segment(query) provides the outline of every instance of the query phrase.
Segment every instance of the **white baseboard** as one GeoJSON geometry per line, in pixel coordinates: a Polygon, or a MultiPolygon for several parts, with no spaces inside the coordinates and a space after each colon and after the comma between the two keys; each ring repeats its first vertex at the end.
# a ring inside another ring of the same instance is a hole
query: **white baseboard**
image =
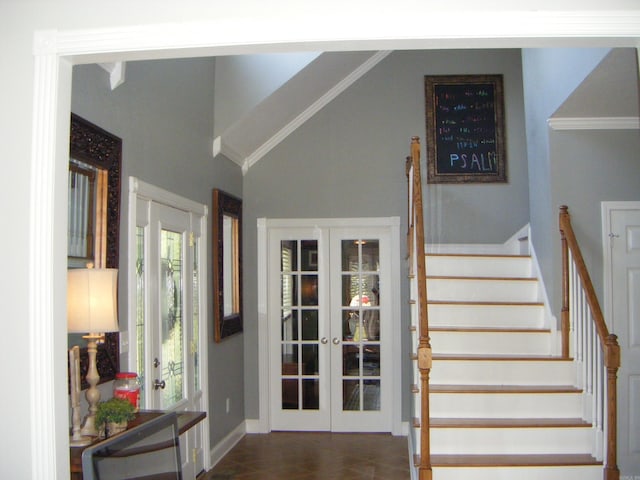
{"type": "Polygon", "coordinates": [[[530,228],[528,223],[506,241],[506,242],[498,244],[455,244],[451,243],[445,244],[426,244],[425,249],[426,253],[445,254],[473,253],[480,255],[519,255],[528,254],[530,249],[528,240],[530,228]]]}
{"type": "Polygon", "coordinates": [[[252,434],[267,433],[271,431],[268,427],[265,422],[260,419],[246,419],[245,421],[246,433],[252,434]]]}
{"type": "Polygon", "coordinates": [[[211,449],[210,454],[211,467],[215,466],[245,435],[247,432],[245,422],[241,423],[225,437],[211,449]]]}
{"type": "Polygon", "coordinates": [[[411,480],[418,480],[418,470],[414,464],[413,459],[415,448],[413,442],[413,436],[408,435],[408,444],[409,460],[409,464],[410,474],[411,480]]]}

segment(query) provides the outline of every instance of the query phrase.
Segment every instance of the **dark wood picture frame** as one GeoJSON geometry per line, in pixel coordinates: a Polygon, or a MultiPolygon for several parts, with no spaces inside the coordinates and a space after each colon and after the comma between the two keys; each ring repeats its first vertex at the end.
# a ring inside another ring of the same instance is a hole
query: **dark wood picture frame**
{"type": "Polygon", "coordinates": [[[427,150],[427,183],[503,183],[507,181],[506,166],[507,162],[505,144],[503,75],[439,75],[425,77],[426,128],[427,150]]]}
{"type": "MultiPolygon", "coordinates": [[[[77,159],[107,172],[107,196],[106,215],[107,219],[105,248],[106,268],[118,268],[119,256],[119,233],[121,181],[122,145],[121,139],[77,115],[72,113],[71,117],[70,140],[70,157],[77,159]]],[[[115,375],[119,370],[119,333],[106,333],[104,342],[98,345],[96,361],[101,384],[115,379],[115,375]]],[[[81,388],[85,390],[89,386],[85,379],[89,364],[87,347],[82,347],[80,351],[80,374],[82,383],[81,388]]]]}
{"type": "Polygon", "coordinates": [[[213,295],[214,341],[219,342],[228,337],[243,331],[242,302],[242,200],[218,189],[214,189],[212,202],[213,208],[212,226],[213,252],[213,295]],[[224,227],[225,218],[230,221],[230,237],[225,240],[224,227]],[[231,311],[225,313],[225,298],[230,298],[231,311]]]}

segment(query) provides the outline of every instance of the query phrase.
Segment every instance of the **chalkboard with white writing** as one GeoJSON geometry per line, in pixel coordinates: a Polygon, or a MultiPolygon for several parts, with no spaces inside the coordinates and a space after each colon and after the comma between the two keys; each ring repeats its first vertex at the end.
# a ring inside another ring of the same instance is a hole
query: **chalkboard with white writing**
{"type": "Polygon", "coordinates": [[[463,76],[425,76],[425,87],[427,139],[427,182],[434,183],[506,182],[506,163],[504,141],[503,90],[502,75],[465,75],[463,76]]]}

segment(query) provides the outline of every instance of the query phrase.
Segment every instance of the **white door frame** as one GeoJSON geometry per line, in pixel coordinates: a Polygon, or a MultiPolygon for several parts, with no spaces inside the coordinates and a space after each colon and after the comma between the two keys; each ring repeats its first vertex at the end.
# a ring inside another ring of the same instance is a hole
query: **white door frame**
{"type": "MultiPolygon", "coordinates": [[[[191,213],[200,217],[199,225],[194,225],[194,229],[199,241],[199,258],[203,265],[208,266],[207,253],[208,242],[207,231],[208,207],[140,180],[135,177],[129,177],[128,245],[127,260],[128,283],[129,287],[127,308],[128,316],[127,337],[128,351],[121,349],[121,354],[127,353],[127,359],[130,367],[136,365],[135,349],[136,343],[131,341],[134,337],[136,330],[137,303],[135,296],[131,292],[131,286],[136,285],[136,275],[135,271],[136,257],[136,239],[138,208],[146,208],[149,201],[191,213]]],[[[199,335],[197,348],[204,361],[199,362],[199,372],[201,396],[200,401],[203,407],[198,410],[203,411],[207,414],[199,425],[202,433],[200,444],[202,445],[204,470],[211,469],[210,439],[209,428],[209,401],[208,370],[208,320],[207,316],[208,292],[207,276],[205,267],[200,279],[198,296],[200,304],[199,311],[199,335]]],[[[152,372],[150,359],[146,359],[145,371],[152,372]]]]}
{"type": "Polygon", "coordinates": [[[615,210],[636,210],[640,209],[640,201],[610,201],[601,203],[602,221],[603,274],[603,291],[604,315],[609,330],[614,334],[616,330],[613,316],[612,289],[612,280],[613,276],[612,267],[611,249],[609,248],[610,242],[609,234],[611,230],[609,223],[611,212],[615,210]]]}
{"type": "MultiPolygon", "coordinates": [[[[258,338],[266,339],[270,338],[268,315],[268,260],[268,228],[318,227],[322,228],[339,227],[386,227],[390,228],[391,244],[391,312],[392,318],[401,319],[400,264],[400,217],[372,217],[370,218],[334,218],[312,219],[271,219],[261,218],[257,220],[258,259],[257,263],[258,289],[258,338]]],[[[259,416],[258,420],[247,420],[246,427],[248,433],[267,433],[271,431],[270,411],[269,352],[269,342],[262,341],[258,343],[259,416]]],[[[401,416],[402,412],[401,337],[401,328],[393,328],[391,341],[392,352],[392,435],[402,435],[402,425],[401,416]]]]}

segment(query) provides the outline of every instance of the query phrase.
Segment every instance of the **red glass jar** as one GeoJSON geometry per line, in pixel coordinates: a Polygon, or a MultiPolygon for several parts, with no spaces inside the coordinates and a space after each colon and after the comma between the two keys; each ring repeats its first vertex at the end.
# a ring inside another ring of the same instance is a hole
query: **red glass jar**
{"type": "Polygon", "coordinates": [[[121,372],[117,373],[113,388],[113,396],[116,398],[120,398],[128,400],[135,408],[136,413],[139,411],[140,394],[140,383],[137,374],[134,372],[121,372]]]}

